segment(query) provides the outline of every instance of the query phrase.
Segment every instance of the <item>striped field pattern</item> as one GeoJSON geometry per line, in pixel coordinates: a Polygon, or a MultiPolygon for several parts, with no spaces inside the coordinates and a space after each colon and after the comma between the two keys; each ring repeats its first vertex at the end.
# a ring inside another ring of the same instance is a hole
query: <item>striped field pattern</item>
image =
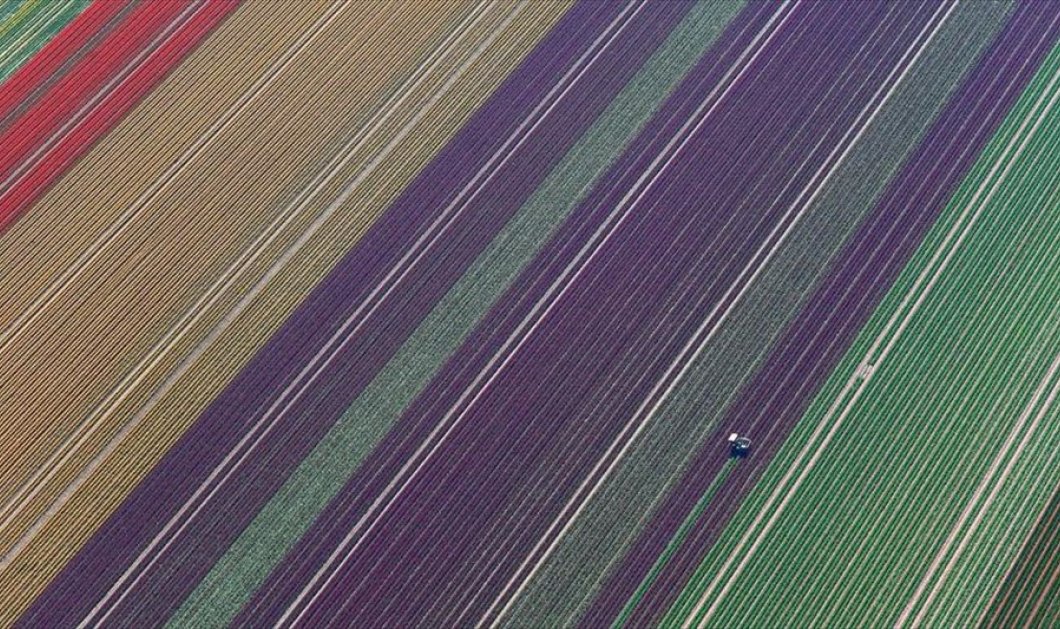
{"type": "Polygon", "coordinates": [[[34,627],[878,627],[1060,627],[1060,2],[1028,0],[7,0],[0,12],[0,626],[34,627]],[[749,452],[735,453],[731,433],[751,439],[749,452]]]}

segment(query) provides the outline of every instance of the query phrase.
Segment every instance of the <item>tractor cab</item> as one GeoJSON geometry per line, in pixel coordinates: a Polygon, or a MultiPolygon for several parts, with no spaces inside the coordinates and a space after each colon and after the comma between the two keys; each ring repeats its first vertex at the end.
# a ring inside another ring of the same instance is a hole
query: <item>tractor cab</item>
{"type": "Polygon", "coordinates": [[[738,433],[732,433],[728,439],[728,442],[730,450],[730,456],[742,458],[747,456],[749,453],[751,445],[751,440],[745,437],[741,437],[738,433]]]}

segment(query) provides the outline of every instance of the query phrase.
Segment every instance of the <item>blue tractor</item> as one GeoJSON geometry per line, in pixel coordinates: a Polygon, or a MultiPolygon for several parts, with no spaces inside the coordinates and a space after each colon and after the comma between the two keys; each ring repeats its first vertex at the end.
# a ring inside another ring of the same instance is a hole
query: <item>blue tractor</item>
{"type": "Polygon", "coordinates": [[[731,457],[743,458],[749,455],[751,445],[751,440],[745,437],[741,437],[738,433],[732,433],[728,439],[731,457]]]}

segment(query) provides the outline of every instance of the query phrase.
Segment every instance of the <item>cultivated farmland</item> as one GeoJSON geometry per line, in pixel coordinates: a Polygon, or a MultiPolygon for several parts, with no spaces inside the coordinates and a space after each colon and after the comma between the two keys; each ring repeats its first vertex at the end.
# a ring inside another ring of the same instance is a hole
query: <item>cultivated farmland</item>
{"type": "Polygon", "coordinates": [[[1046,510],[1042,512],[1032,534],[1027,539],[1003,586],[996,591],[989,610],[983,618],[984,625],[990,627],[1043,626],[1060,619],[1060,493],[1056,493],[1050,501],[1046,510]]]}
{"type": "Polygon", "coordinates": [[[945,627],[1057,624],[1060,566],[1060,96],[1060,3],[1048,0],[974,2],[631,0],[21,0],[0,5],[0,626],[554,627],[945,627]]]}
{"type": "MultiPolygon", "coordinates": [[[[0,589],[20,582],[16,599],[24,605],[69,557],[71,547],[52,544],[55,537],[84,539],[158,458],[317,280],[351,244],[566,6],[549,3],[526,11],[517,36],[500,40],[492,33],[510,14],[500,7],[472,13],[454,3],[433,3],[431,11],[392,10],[384,4],[367,13],[348,3],[304,3],[278,21],[267,3],[249,3],[237,11],[205,45],[1,239],[0,265],[20,265],[21,272],[0,282],[6,298],[0,303],[2,371],[14,382],[35,382],[35,386],[6,391],[0,404],[4,440],[0,589]],[[376,47],[401,32],[405,57],[378,57],[376,47]],[[462,22],[462,38],[432,66],[423,64],[462,22]],[[220,58],[238,59],[239,72],[217,73],[220,58]],[[343,194],[343,182],[359,178],[357,195],[343,194]],[[82,206],[85,219],[71,224],[68,208],[82,206]],[[47,238],[49,255],[26,256],[47,238]],[[282,95],[315,93],[305,101],[282,95]],[[121,482],[100,484],[98,478],[114,476],[121,482]],[[358,73],[339,71],[353,62],[358,73]],[[194,362],[195,377],[184,376],[194,362]]],[[[3,608],[6,615],[18,613],[18,604],[3,608]]]]}
{"type": "Polygon", "coordinates": [[[667,617],[667,623],[724,626],[729,618],[753,614],[764,621],[794,618],[807,625],[845,626],[851,623],[968,625],[978,621],[1060,479],[1056,455],[1060,439],[1059,411],[1053,404],[1060,381],[1060,267],[1058,257],[1060,151],[1056,151],[1060,120],[1060,51],[1054,51],[882,304],[667,617]]]}
{"type": "Polygon", "coordinates": [[[81,12],[88,4],[90,0],[26,0],[22,2],[7,2],[0,9],[0,81],[5,80],[40,49],[64,26],[81,12]]]}

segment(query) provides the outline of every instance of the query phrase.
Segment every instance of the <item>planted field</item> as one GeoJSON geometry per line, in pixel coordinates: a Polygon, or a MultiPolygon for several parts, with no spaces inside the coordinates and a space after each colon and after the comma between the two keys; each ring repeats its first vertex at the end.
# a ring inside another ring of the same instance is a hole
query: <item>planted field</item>
{"type": "Polygon", "coordinates": [[[23,586],[8,601],[27,601],[69,557],[71,546],[52,543],[53,539],[85,539],[209,401],[324,272],[360,236],[382,208],[484,96],[483,85],[495,84],[564,6],[528,10],[521,35],[501,42],[493,32],[510,14],[500,9],[470,13],[453,4],[437,4],[434,12],[370,13],[322,4],[307,4],[278,21],[270,7],[251,4],[237,12],[205,46],[6,234],[0,252],[5,268],[19,268],[19,274],[4,274],[0,352],[10,382],[25,383],[0,400],[5,458],[3,464],[0,588],[23,586]],[[400,32],[407,39],[406,57],[379,58],[374,48],[400,32]],[[335,47],[363,58],[356,75],[336,71],[358,57],[335,57],[335,47]],[[216,73],[220,58],[237,60],[238,72],[216,73]],[[282,94],[314,92],[313,100],[284,99],[282,94]],[[43,240],[49,243],[47,255],[26,256],[43,240]],[[70,206],[82,207],[83,220],[69,222],[70,206]],[[174,132],[158,133],[162,119],[174,132]],[[134,165],[115,173],[114,163],[134,165]],[[121,479],[100,485],[98,478],[121,479]]]}
{"type": "Polygon", "coordinates": [[[1058,228],[1057,128],[1060,117],[1060,54],[1053,52],[913,258],[671,610],[666,622],[724,625],[730,617],[752,614],[761,619],[799,618],[808,625],[842,626],[848,623],[965,626],[978,622],[1060,477],[1055,455],[1060,433],[1054,401],[1058,382],[1058,228]]]}
{"type": "Polygon", "coordinates": [[[5,82],[0,104],[3,119],[0,142],[6,147],[0,158],[0,230],[9,225],[142,98],[184,59],[187,54],[239,5],[231,0],[215,0],[208,2],[94,3],[57,35],[35,58],[5,82]]]}
{"type": "Polygon", "coordinates": [[[1012,566],[1003,584],[994,594],[990,607],[983,619],[983,624],[988,627],[1045,626],[1060,619],[1060,522],[1060,494],[1054,494],[1046,510],[1042,512],[1031,535],[1027,537],[1016,561],[1012,566]]]}
{"type": "Polygon", "coordinates": [[[39,50],[62,28],[82,11],[89,4],[89,0],[23,0],[6,3],[0,11],[0,81],[6,79],[39,50]]]}
{"type": "Polygon", "coordinates": [[[1055,621],[1058,553],[1060,310],[1060,5],[1051,2],[933,3],[672,0],[467,2],[463,1],[28,1],[0,7],[0,64],[9,63],[0,105],[0,503],[0,626],[732,626],[962,626],[1055,621]]]}

